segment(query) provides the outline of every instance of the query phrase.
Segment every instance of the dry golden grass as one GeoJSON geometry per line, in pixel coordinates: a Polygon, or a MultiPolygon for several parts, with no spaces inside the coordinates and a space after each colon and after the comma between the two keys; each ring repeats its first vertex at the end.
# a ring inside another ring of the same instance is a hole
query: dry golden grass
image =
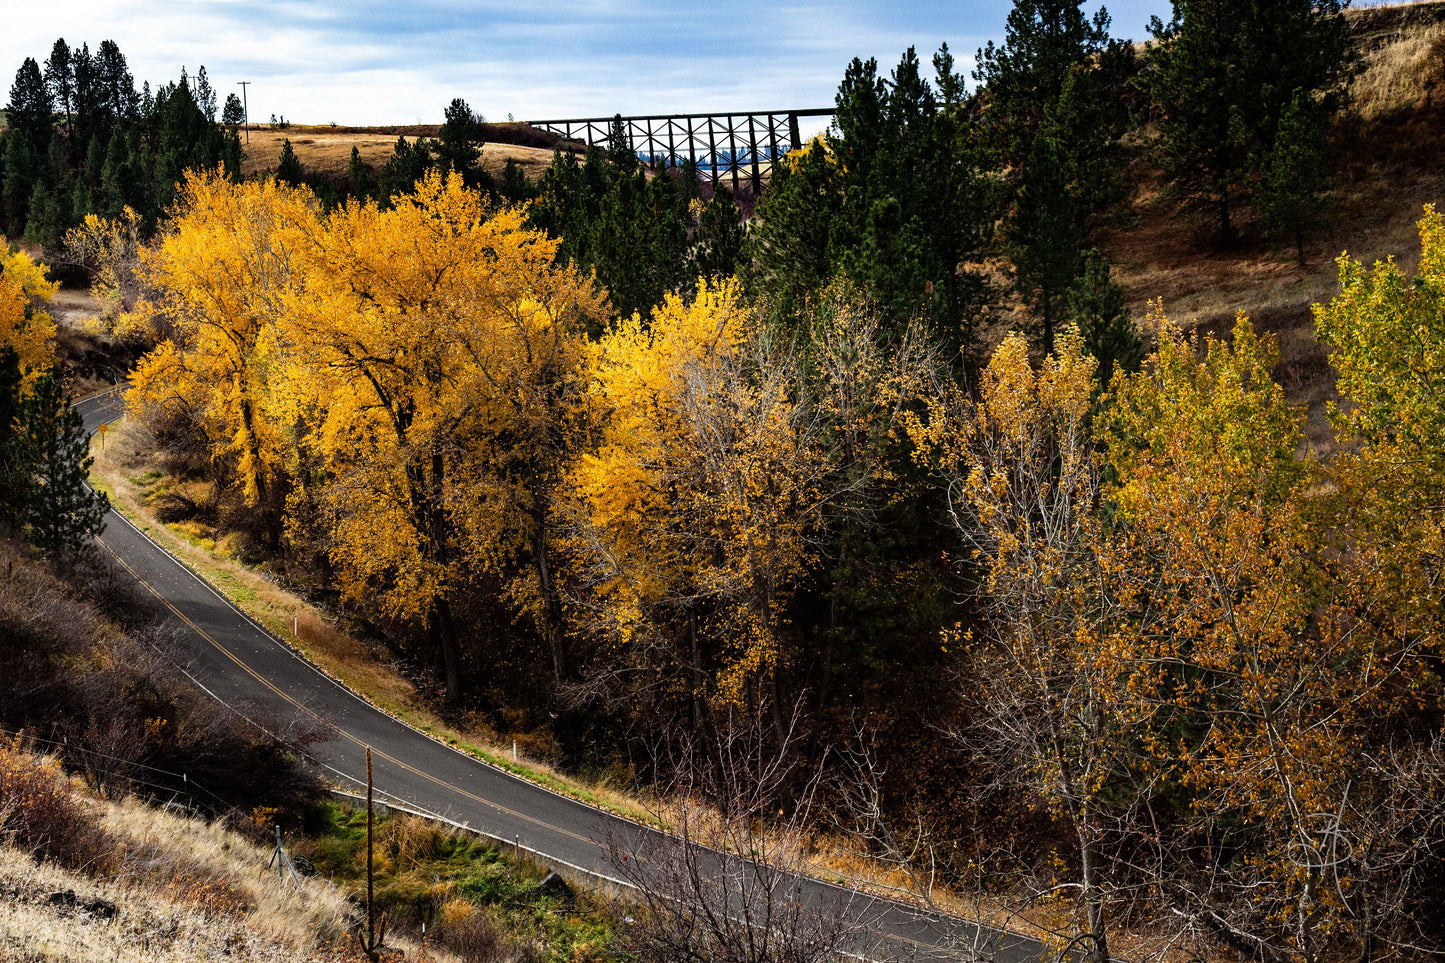
{"type": "MultiPolygon", "coordinates": [[[[226,958],[279,963],[359,960],[348,932],[356,911],[334,884],[320,878],[303,878],[300,885],[265,871],[270,852],[220,824],[158,810],[134,800],[90,799],[99,815],[100,826],[115,842],[117,872],[99,878],[40,862],[10,843],[0,843],[0,960],[33,961],[105,960],[120,963],[159,963],[226,958]],[[111,919],[75,906],[50,903],[50,895],[70,891],[82,902],[102,899],[117,908],[111,919]]],[[[426,958],[442,963],[451,957],[432,951],[426,958]]],[[[417,958],[417,947],[401,943],[410,958],[417,958]]]]}
{"type": "MultiPolygon", "coordinates": [[[[279,159],[284,141],[289,139],[304,170],[343,176],[348,169],[352,148],[356,146],[363,161],[372,168],[373,176],[391,155],[398,136],[395,132],[370,131],[320,126],[293,126],[288,129],[252,128],[249,145],[244,144],[243,175],[250,177],[274,171],[279,159]]],[[[483,149],[482,160],[484,168],[499,175],[508,160],[515,161],[529,178],[535,179],[553,159],[553,150],[505,143],[487,143],[483,149]]],[[[407,134],[408,141],[414,141],[414,136],[407,134]]]]}
{"type": "Polygon", "coordinates": [[[1445,24],[1431,24],[1403,31],[1398,36],[1365,53],[1364,68],[1353,84],[1351,90],[1355,106],[1364,121],[1372,121],[1404,111],[1429,108],[1438,104],[1445,92],[1442,88],[1442,75],[1445,71],[1445,24]]]}

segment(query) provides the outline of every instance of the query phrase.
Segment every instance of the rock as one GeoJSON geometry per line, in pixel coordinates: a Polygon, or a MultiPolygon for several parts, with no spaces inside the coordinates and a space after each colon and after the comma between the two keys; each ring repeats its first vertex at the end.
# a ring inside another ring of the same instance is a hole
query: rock
{"type": "Polygon", "coordinates": [[[47,898],[47,904],[62,910],[78,910],[102,919],[110,919],[116,916],[118,909],[114,903],[98,897],[89,898],[81,897],[71,890],[53,892],[47,898]]]}
{"type": "Polygon", "coordinates": [[[555,872],[549,872],[545,878],[538,884],[537,889],[542,894],[566,902],[570,902],[574,896],[573,890],[567,882],[555,872]]]}

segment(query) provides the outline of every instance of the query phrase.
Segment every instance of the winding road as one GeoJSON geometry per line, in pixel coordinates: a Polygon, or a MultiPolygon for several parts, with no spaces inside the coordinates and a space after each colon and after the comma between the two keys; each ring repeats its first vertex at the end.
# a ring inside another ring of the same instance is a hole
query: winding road
{"type": "MultiPolygon", "coordinates": [[[[273,719],[309,713],[333,734],[309,750],[338,786],[365,788],[365,747],[372,746],[378,799],[450,821],[534,853],[542,863],[616,883],[606,841],[624,839],[646,843],[641,835],[656,831],[560,795],[457,751],[379,710],[344,688],[242,613],[216,590],[161,548],[120,513],[111,510],[99,540],[104,549],[162,603],[186,629],[179,634],[188,650],[187,674],[212,697],[244,714],[260,712],[273,719]]],[[[1025,963],[1042,959],[1048,952],[1035,940],[976,926],[963,919],[923,912],[904,903],[854,892],[809,877],[798,881],[798,899],[857,926],[849,954],[867,960],[993,960],[999,963],[1025,963]]],[[[78,403],[88,432],[121,417],[119,392],[109,392],[78,403]]]]}

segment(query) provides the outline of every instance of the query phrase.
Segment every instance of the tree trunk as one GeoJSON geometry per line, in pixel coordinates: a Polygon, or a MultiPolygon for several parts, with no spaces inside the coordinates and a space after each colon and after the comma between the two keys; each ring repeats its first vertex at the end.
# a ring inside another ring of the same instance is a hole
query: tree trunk
{"type": "Polygon", "coordinates": [[[568,663],[563,630],[563,618],[560,597],[550,567],[548,541],[547,502],[539,492],[534,491],[533,523],[534,527],[534,554],[542,596],[544,629],[551,653],[554,681],[559,686],[565,682],[568,676],[568,663]]]}
{"type": "Polygon", "coordinates": [[[448,601],[445,597],[440,597],[435,604],[434,611],[442,652],[445,675],[445,701],[450,707],[460,704],[462,694],[460,658],[460,647],[448,601]]]}
{"type": "Polygon", "coordinates": [[[1098,856],[1093,837],[1092,817],[1089,806],[1085,801],[1079,832],[1085,907],[1089,932],[1092,938],[1090,956],[1093,963],[1107,963],[1109,956],[1102,901],[1100,896],[1098,856]]]}

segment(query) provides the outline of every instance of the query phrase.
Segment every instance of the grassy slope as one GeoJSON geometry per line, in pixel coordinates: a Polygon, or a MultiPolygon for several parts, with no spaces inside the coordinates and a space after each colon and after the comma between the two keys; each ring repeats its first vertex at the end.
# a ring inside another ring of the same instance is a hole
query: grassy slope
{"type": "MultiPolygon", "coordinates": [[[[304,170],[343,176],[348,169],[352,147],[356,147],[363,162],[370,166],[374,175],[391,155],[398,136],[405,135],[410,142],[418,136],[436,137],[438,130],[436,126],[371,128],[335,126],[292,125],[284,131],[256,125],[251,129],[242,168],[247,177],[275,170],[284,141],[289,139],[304,170]]],[[[483,147],[482,164],[495,175],[500,173],[509,159],[517,163],[529,177],[535,179],[552,160],[554,148],[543,143],[513,143],[492,139],[483,147]]],[[[512,136],[519,140],[544,141],[545,137],[535,137],[529,129],[525,132],[500,132],[500,136],[512,136]]]]}
{"type": "MultiPolygon", "coordinates": [[[[136,800],[86,798],[99,826],[111,836],[118,861],[117,872],[99,877],[37,861],[0,835],[0,960],[103,960],[130,963],[236,958],[266,963],[337,963],[363,960],[348,933],[358,920],[365,891],[365,814],[323,804],[308,835],[285,835],[289,853],[310,859],[320,874],[297,883],[266,871],[272,849],[219,823],[156,809],[136,800]],[[113,919],[50,902],[50,895],[69,891],[83,901],[102,899],[117,907],[113,919]]],[[[610,958],[618,916],[608,900],[583,894],[571,905],[539,888],[545,872],[467,834],[404,815],[382,815],[377,821],[375,850],[377,909],[390,920],[387,943],[415,959],[456,963],[451,952],[488,935],[510,953],[498,958],[592,961],[610,958]],[[434,938],[420,943],[423,922],[434,938]]]]}
{"type": "Polygon", "coordinates": [[[144,961],[189,961],[230,957],[269,963],[304,963],[345,959],[337,950],[352,911],[341,891],[323,879],[307,880],[302,888],[280,885],[274,875],[260,875],[269,852],[222,826],[155,810],[133,800],[91,800],[98,822],[115,840],[120,863],[117,874],[98,878],[49,864],[40,864],[8,842],[0,846],[0,959],[144,961]],[[111,921],[49,903],[49,894],[70,890],[83,899],[104,899],[118,907],[111,921]]]}
{"type": "Polygon", "coordinates": [[[1332,445],[1324,404],[1335,395],[1326,353],[1315,339],[1310,304],[1331,299],[1337,289],[1336,259],[1343,251],[1366,263],[1392,256],[1408,271],[1419,262],[1416,224],[1426,203],[1445,204],[1445,170],[1439,163],[1439,145],[1445,138],[1445,2],[1436,1],[1398,6],[1365,8],[1349,12],[1365,63],[1350,92],[1360,118],[1337,132],[1335,161],[1338,173],[1332,225],[1305,245],[1306,266],[1300,267],[1293,249],[1275,250],[1249,241],[1234,250],[1219,250],[1211,233],[1214,224],[1197,224],[1162,196],[1160,174],[1141,161],[1129,173],[1135,187],[1131,210],[1137,222],[1107,231],[1102,244],[1136,319],[1147,316],[1149,301],[1158,300],[1171,320],[1215,334],[1227,333],[1240,310],[1280,340],[1282,359],[1276,375],[1294,400],[1310,407],[1307,434],[1315,448],[1327,452],[1332,445]]]}

